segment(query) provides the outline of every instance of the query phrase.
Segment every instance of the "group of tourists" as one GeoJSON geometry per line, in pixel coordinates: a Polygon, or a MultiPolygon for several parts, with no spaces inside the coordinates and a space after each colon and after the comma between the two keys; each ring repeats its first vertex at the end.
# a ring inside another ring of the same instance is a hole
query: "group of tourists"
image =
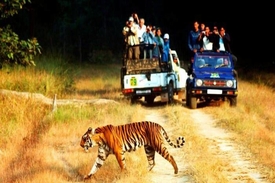
{"type": "Polygon", "coordinates": [[[143,18],[139,18],[137,14],[138,13],[132,13],[132,14],[126,22],[125,26],[123,28],[122,32],[124,36],[125,44],[126,42],[128,52],[127,53],[127,58],[130,59],[136,59],[157,58],[161,58],[162,62],[167,62],[169,57],[170,46],[169,41],[169,34],[165,33],[163,37],[162,36],[161,28],[153,26],[154,25],[145,25],[145,19],[143,18]]]}
{"type": "MultiPolygon", "coordinates": [[[[123,28],[122,32],[124,36],[124,40],[127,47],[127,53],[126,55],[128,59],[137,59],[156,58],[160,58],[164,62],[168,62],[169,58],[170,46],[169,34],[166,32],[162,38],[162,33],[161,28],[150,25],[145,25],[145,18],[139,18],[137,13],[132,13],[128,20],[123,28]]],[[[225,31],[225,27],[222,26],[218,28],[215,24],[212,28],[208,25],[195,21],[193,25],[193,29],[189,31],[188,38],[188,45],[190,56],[191,63],[194,55],[198,51],[213,51],[217,52],[224,51],[231,53],[233,61],[236,63],[237,57],[233,55],[231,50],[230,43],[231,42],[230,35],[225,31]]]]}
{"type": "Polygon", "coordinates": [[[193,59],[193,55],[198,51],[212,51],[216,52],[225,51],[231,53],[233,60],[236,64],[237,58],[236,56],[232,54],[232,51],[230,45],[231,39],[229,34],[225,32],[225,28],[226,27],[222,26],[218,28],[215,24],[212,30],[211,30],[210,26],[206,25],[203,23],[199,24],[199,22],[195,21],[193,25],[193,29],[189,32],[188,39],[188,46],[191,60],[193,59]]]}

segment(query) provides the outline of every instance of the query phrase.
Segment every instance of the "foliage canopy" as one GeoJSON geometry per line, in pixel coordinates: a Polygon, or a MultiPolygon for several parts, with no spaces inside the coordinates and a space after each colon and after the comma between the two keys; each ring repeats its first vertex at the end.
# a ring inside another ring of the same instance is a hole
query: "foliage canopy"
{"type": "MultiPolygon", "coordinates": [[[[35,66],[34,58],[36,54],[41,54],[41,47],[38,42],[36,38],[34,38],[26,40],[20,40],[18,35],[14,32],[12,30],[10,25],[6,25],[6,27],[0,28],[0,68],[4,64],[15,65],[13,64],[26,66],[31,65],[35,66]]],[[[7,18],[16,14],[18,14],[18,11],[28,2],[32,2],[29,0],[16,0],[5,0],[2,2],[0,2],[0,9],[1,19],[6,18],[7,18]]]]}

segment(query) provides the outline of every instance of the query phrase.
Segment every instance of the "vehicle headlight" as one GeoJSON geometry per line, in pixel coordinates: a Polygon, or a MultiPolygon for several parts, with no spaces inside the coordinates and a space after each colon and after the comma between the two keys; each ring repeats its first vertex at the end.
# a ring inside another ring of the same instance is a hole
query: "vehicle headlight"
{"type": "Polygon", "coordinates": [[[228,80],[226,83],[227,88],[228,87],[232,87],[233,85],[233,81],[232,80],[228,80]]]}
{"type": "Polygon", "coordinates": [[[197,79],[199,80],[196,80],[196,86],[202,86],[203,82],[201,79],[197,79]]]}

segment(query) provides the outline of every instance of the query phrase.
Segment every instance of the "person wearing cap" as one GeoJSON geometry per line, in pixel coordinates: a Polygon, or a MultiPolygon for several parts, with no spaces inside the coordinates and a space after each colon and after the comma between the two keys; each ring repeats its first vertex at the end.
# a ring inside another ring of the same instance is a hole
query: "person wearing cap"
{"type": "Polygon", "coordinates": [[[140,50],[139,49],[139,41],[137,31],[137,26],[134,25],[134,21],[133,17],[129,17],[128,24],[123,28],[122,32],[125,37],[125,40],[128,48],[128,52],[127,55],[128,59],[139,59],[140,50]]]}
{"type": "Polygon", "coordinates": [[[168,62],[169,58],[170,46],[169,34],[165,33],[163,39],[164,37],[164,43],[163,47],[162,60],[164,62],[168,62]]]}

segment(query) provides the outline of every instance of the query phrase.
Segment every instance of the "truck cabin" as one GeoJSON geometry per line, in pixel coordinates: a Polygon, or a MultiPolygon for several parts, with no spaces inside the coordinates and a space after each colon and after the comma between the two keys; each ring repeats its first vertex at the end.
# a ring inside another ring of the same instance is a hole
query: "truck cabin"
{"type": "Polygon", "coordinates": [[[221,68],[233,68],[233,64],[232,59],[230,54],[222,53],[217,53],[213,52],[213,54],[206,54],[200,53],[195,55],[194,66],[196,68],[216,68],[214,69],[221,68]]]}

